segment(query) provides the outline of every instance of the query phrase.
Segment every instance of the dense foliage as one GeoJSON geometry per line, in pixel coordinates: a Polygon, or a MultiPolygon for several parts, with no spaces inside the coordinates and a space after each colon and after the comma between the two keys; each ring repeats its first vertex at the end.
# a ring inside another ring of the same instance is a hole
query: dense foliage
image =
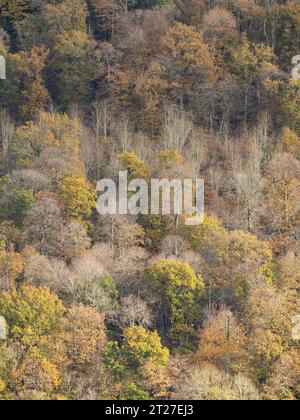
{"type": "Polygon", "coordinates": [[[7,339],[0,341],[0,400],[162,399],[300,400],[300,344],[292,335],[292,318],[300,314],[300,80],[291,77],[293,57],[300,54],[300,4],[294,0],[0,0],[0,52],[7,60],[7,80],[0,80],[0,314],[10,327],[7,339]],[[135,178],[205,178],[205,223],[191,228],[173,216],[100,216],[96,211],[96,183],[102,178],[116,179],[121,168],[129,171],[129,181],[135,178]]]}

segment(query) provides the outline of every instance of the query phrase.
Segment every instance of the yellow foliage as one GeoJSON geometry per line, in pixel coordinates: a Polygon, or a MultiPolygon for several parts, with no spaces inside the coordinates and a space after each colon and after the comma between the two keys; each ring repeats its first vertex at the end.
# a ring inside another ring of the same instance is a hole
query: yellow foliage
{"type": "Polygon", "coordinates": [[[56,366],[44,357],[36,350],[33,350],[27,354],[19,367],[12,373],[12,379],[17,391],[20,392],[36,391],[51,392],[59,386],[60,382],[60,376],[56,366]]]}
{"type": "Polygon", "coordinates": [[[36,344],[40,337],[50,332],[56,326],[59,319],[64,313],[65,309],[60,299],[47,288],[42,287],[38,288],[31,286],[24,286],[19,290],[5,291],[0,294],[0,313],[6,320],[10,328],[12,336],[21,340],[24,345],[30,347],[36,344]]]}
{"type": "Polygon", "coordinates": [[[129,180],[140,178],[143,179],[148,179],[149,177],[149,169],[146,164],[133,153],[121,153],[117,156],[123,169],[127,170],[128,172],[128,176],[129,180]]]}
{"type": "Polygon", "coordinates": [[[82,177],[73,175],[63,179],[59,185],[60,192],[60,196],[64,205],[67,218],[74,218],[79,221],[83,221],[87,219],[91,216],[92,212],[96,207],[96,200],[97,196],[95,188],[90,184],[82,177]]]}
{"type": "Polygon", "coordinates": [[[17,278],[23,270],[24,261],[21,255],[17,253],[13,252],[8,252],[0,248],[0,290],[4,289],[8,290],[15,287],[15,282],[17,278]]]}
{"type": "Polygon", "coordinates": [[[297,156],[300,156],[300,139],[298,135],[289,128],[288,127],[284,127],[281,134],[280,140],[283,147],[286,152],[293,154],[297,156]]]}

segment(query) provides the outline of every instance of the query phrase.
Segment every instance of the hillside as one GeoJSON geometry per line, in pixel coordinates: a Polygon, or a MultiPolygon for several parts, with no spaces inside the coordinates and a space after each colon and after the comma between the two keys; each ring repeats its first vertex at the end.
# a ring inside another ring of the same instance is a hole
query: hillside
{"type": "Polygon", "coordinates": [[[0,0],[0,55],[5,59],[6,73],[0,81],[0,400],[300,400],[300,298],[300,55],[300,2],[290,0],[0,0]],[[119,171],[127,171],[126,193],[130,181],[153,186],[153,180],[205,180],[204,222],[189,227],[183,214],[121,214],[116,209],[107,215],[99,214],[99,180],[119,181],[119,171]]]}

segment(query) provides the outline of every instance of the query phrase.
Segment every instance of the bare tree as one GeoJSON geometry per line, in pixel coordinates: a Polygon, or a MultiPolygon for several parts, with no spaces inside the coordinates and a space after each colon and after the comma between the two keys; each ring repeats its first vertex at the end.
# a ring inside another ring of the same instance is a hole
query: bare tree
{"type": "Polygon", "coordinates": [[[246,227],[249,232],[253,231],[254,219],[255,214],[258,214],[258,208],[260,203],[261,187],[262,174],[261,173],[261,168],[263,157],[263,153],[261,145],[255,139],[251,139],[248,155],[245,160],[240,156],[237,155],[234,161],[233,174],[233,182],[235,187],[243,202],[245,211],[244,216],[246,223],[246,227]]]}
{"type": "Polygon", "coordinates": [[[188,374],[180,377],[178,381],[177,390],[174,398],[189,400],[259,400],[259,393],[250,379],[241,374],[233,376],[215,368],[214,366],[207,365],[200,368],[195,366],[188,374]]]}
{"type": "Polygon", "coordinates": [[[114,128],[114,120],[112,112],[109,105],[108,101],[97,101],[92,104],[92,111],[91,109],[92,117],[92,124],[96,137],[98,140],[102,137],[106,138],[110,136],[114,128]]]}
{"type": "Polygon", "coordinates": [[[118,145],[119,145],[123,153],[124,152],[129,152],[132,145],[133,135],[132,129],[130,125],[129,119],[126,117],[122,117],[118,122],[116,128],[114,136],[118,145]]]}
{"type": "Polygon", "coordinates": [[[132,295],[128,295],[122,299],[121,304],[120,323],[123,328],[129,327],[137,325],[141,325],[147,327],[152,327],[152,318],[153,316],[150,309],[145,301],[136,296],[132,295]]]}
{"type": "Polygon", "coordinates": [[[6,156],[8,151],[9,145],[13,136],[15,129],[15,128],[14,124],[10,116],[8,110],[4,109],[0,111],[0,138],[3,155],[4,159],[6,156]]]}
{"type": "Polygon", "coordinates": [[[162,137],[165,149],[168,150],[173,150],[181,154],[188,141],[191,137],[194,128],[193,123],[186,113],[178,109],[174,104],[165,108],[163,124],[162,129],[162,137]]]}

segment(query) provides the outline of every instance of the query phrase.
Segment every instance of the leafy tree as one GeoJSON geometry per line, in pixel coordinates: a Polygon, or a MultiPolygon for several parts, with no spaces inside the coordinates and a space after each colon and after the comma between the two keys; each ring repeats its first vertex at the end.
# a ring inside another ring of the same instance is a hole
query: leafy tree
{"type": "Polygon", "coordinates": [[[279,293],[277,289],[273,286],[267,286],[260,284],[251,290],[244,312],[245,319],[250,332],[249,333],[248,349],[251,356],[251,364],[252,372],[257,380],[262,383],[268,380],[271,374],[273,365],[284,353],[288,348],[291,338],[291,322],[292,314],[295,310],[294,304],[290,294],[284,293],[279,293]]]}
{"type": "Polygon", "coordinates": [[[236,373],[243,372],[247,366],[247,356],[246,351],[247,341],[245,333],[231,312],[224,308],[214,315],[212,315],[205,321],[199,336],[199,349],[196,358],[200,363],[206,362],[218,367],[228,372],[230,371],[236,373]]]}
{"type": "Polygon", "coordinates": [[[49,288],[39,288],[28,286],[23,286],[19,291],[15,290],[9,291],[3,291],[0,296],[0,314],[5,318],[9,325],[11,336],[15,339],[21,340],[24,345],[29,347],[36,344],[39,338],[48,333],[56,326],[60,317],[64,314],[65,310],[63,305],[58,296],[50,292],[49,288]]]}
{"type": "Polygon", "coordinates": [[[51,393],[57,389],[60,383],[60,375],[56,366],[54,365],[41,354],[36,348],[28,352],[18,367],[12,374],[12,378],[15,388],[19,394],[23,396],[23,398],[28,398],[33,397],[40,392],[45,393],[51,393]]]}
{"type": "Polygon", "coordinates": [[[8,344],[2,343],[0,346],[0,396],[1,400],[4,400],[13,398],[11,393],[9,392],[8,387],[14,366],[16,362],[16,352],[14,348],[8,344]]]}
{"type": "Polygon", "coordinates": [[[49,52],[45,47],[36,47],[28,52],[22,52],[14,54],[8,54],[7,59],[7,71],[8,77],[0,87],[0,103],[5,106],[9,106],[14,113],[17,113],[22,122],[31,119],[44,109],[49,100],[49,94],[45,86],[45,82],[43,77],[45,66],[45,62],[49,52]]]}
{"type": "Polygon", "coordinates": [[[0,17],[19,18],[23,16],[25,11],[28,9],[29,1],[30,0],[1,0],[0,3],[0,17]]]}
{"type": "Polygon", "coordinates": [[[127,386],[126,399],[128,400],[132,400],[136,401],[141,400],[150,400],[151,398],[150,394],[139,387],[135,384],[134,383],[127,386]]]}
{"type": "Polygon", "coordinates": [[[124,5],[122,1],[102,0],[91,0],[89,3],[89,7],[91,19],[91,22],[93,26],[94,32],[97,38],[103,39],[107,40],[113,32],[116,24],[117,14],[124,10],[124,5]]]}
{"type": "Polygon", "coordinates": [[[180,23],[178,23],[171,28],[163,39],[163,43],[166,53],[166,61],[168,64],[166,75],[175,98],[180,103],[191,102],[195,92],[201,94],[201,83],[205,81],[205,83],[213,82],[215,77],[214,65],[212,56],[207,45],[204,41],[202,35],[194,28],[180,23]]]}
{"type": "Polygon", "coordinates": [[[83,178],[75,175],[64,178],[59,185],[60,196],[66,212],[66,216],[69,218],[73,218],[79,221],[83,221],[88,219],[91,215],[93,210],[96,206],[96,192],[92,185],[91,185],[83,178]]]}
{"type": "Polygon", "coordinates": [[[0,22],[4,27],[8,31],[12,34],[14,34],[14,24],[18,21],[24,18],[30,10],[30,6],[31,0],[0,0],[0,22]]]}
{"type": "Polygon", "coordinates": [[[257,96],[263,87],[263,82],[278,74],[278,70],[275,64],[275,56],[272,49],[262,44],[255,44],[251,45],[248,39],[244,36],[239,44],[232,47],[231,52],[231,59],[229,62],[230,69],[240,80],[243,93],[243,103],[244,119],[245,125],[248,121],[250,107],[254,107],[257,102],[257,96]]]}
{"type": "Polygon", "coordinates": [[[49,75],[48,83],[50,92],[61,104],[66,105],[83,103],[91,97],[92,91],[92,83],[96,76],[97,67],[96,47],[97,45],[95,41],[88,38],[87,34],[78,30],[74,30],[69,32],[64,32],[57,36],[56,42],[53,51],[48,67],[49,75]]]}
{"type": "Polygon", "coordinates": [[[128,171],[128,181],[139,178],[144,179],[148,179],[149,175],[149,169],[145,163],[141,160],[133,153],[122,153],[118,155],[119,162],[122,167],[122,168],[128,171]]]}
{"type": "Polygon", "coordinates": [[[121,396],[131,396],[137,399],[145,399],[152,395],[158,395],[162,392],[166,385],[166,369],[169,362],[169,350],[161,345],[161,339],[156,331],[148,332],[143,326],[129,327],[124,332],[124,339],[121,347],[116,343],[111,342],[105,350],[104,357],[106,367],[112,371],[117,381],[117,387],[121,389],[121,396]]]}
{"type": "Polygon", "coordinates": [[[86,23],[88,16],[87,6],[84,0],[63,0],[54,4],[49,1],[42,10],[42,18],[44,25],[44,31],[46,32],[48,40],[54,39],[55,40],[60,34],[73,31],[73,30],[77,31],[86,32],[86,23]]]}
{"type": "Polygon", "coordinates": [[[200,251],[206,247],[212,242],[216,243],[217,237],[220,237],[221,235],[225,235],[225,229],[221,225],[220,221],[206,214],[203,222],[196,227],[190,228],[184,225],[180,227],[182,233],[184,237],[191,245],[196,251],[200,251]]]}
{"type": "Polygon", "coordinates": [[[19,128],[16,132],[12,140],[9,151],[10,158],[20,166],[32,166],[34,161],[41,166],[43,171],[47,173],[55,180],[62,174],[65,176],[76,169],[81,173],[83,171],[82,164],[79,160],[79,147],[81,131],[79,122],[76,118],[72,119],[65,114],[63,115],[52,113],[41,112],[37,122],[29,122],[19,128]],[[55,157],[55,163],[51,163],[51,156],[55,157]],[[44,163],[43,159],[46,154],[47,158],[44,163]],[[59,167],[57,167],[57,160],[59,160],[59,167]],[[51,155],[48,154],[51,149],[51,155]]]}
{"type": "Polygon", "coordinates": [[[280,141],[285,152],[290,153],[294,155],[298,158],[300,157],[300,139],[298,135],[289,128],[288,127],[284,127],[281,134],[280,139],[280,141]]]}
{"type": "Polygon", "coordinates": [[[169,358],[169,351],[161,345],[161,340],[157,332],[150,333],[143,327],[130,327],[124,332],[125,338],[122,347],[122,353],[126,358],[130,368],[136,369],[143,366],[146,361],[155,364],[157,367],[166,368],[169,358]]]}
{"type": "Polygon", "coordinates": [[[73,307],[68,310],[65,317],[61,318],[57,326],[57,331],[42,342],[42,347],[44,347],[50,358],[64,370],[68,367],[81,368],[85,366],[91,365],[100,354],[106,345],[106,332],[104,322],[104,316],[91,307],[80,305],[77,307],[73,307]]]}
{"type": "Polygon", "coordinates": [[[286,82],[278,82],[274,86],[276,90],[280,101],[282,112],[281,116],[278,121],[283,125],[287,126],[298,134],[300,133],[300,121],[299,117],[300,109],[299,101],[300,93],[300,81],[295,79],[290,79],[286,82]]]}
{"type": "Polygon", "coordinates": [[[285,2],[279,6],[279,16],[277,32],[276,53],[279,57],[280,63],[283,67],[286,70],[290,68],[291,58],[299,53],[299,49],[298,42],[300,31],[300,21],[299,17],[300,11],[300,7],[298,2],[288,0],[290,1],[285,2]]]}
{"type": "Polygon", "coordinates": [[[24,263],[23,259],[21,255],[12,251],[7,251],[1,247],[0,243],[0,290],[10,290],[14,288],[16,284],[15,283],[17,279],[23,270],[24,263]]]}
{"type": "Polygon", "coordinates": [[[17,34],[17,43],[22,46],[22,49],[29,50],[38,45],[45,45],[51,47],[54,45],[58,36],[64,33],[74,31],[80,31],[85,34],[87,30],[86,22],[88,17],[87,6],[85,0],[63,0],[55,3],[46,1],[42,2],[40,1],[36,2],[31,14],[27,14],[22,20],[15,23],[17,34]]]}
{"type": "Polygon", "coordinates": [[[11,221],[5,221],[1,223],[0,224],[0,242],[2,247],[3,245],[3,249],[5,248],[9,250],[10,249],[19,249],[21,248],[22,236],[23,236],[21,231],[15,227],[14,223],[11,221]]]}
{"type": "Polygon", "coordinates": [[[14,220],[16,227],[21,228],[26,217],[30,209],[35,202],[35,199],[32,190],[16,190],[10,200],[11,218],[14,220]]]}
{"type": "Polygon", "coordinates": [[[154,215],[140,215],[138,219],[139,224],[141,225],[145,233],[144,234],[145,237],[144,242],[149,251],[153,252],[157,252],[160,250],[162,242],[165,236],[170,232],[173,227],[174,223],[174,218],[168,216],[154,215]]]}
{"type": "Polygon", "coordinates": [[[188,264],[183,262],[172,260],[162,260],[162,261],[150,267],[146,271],[147,282],[158,300],[159,316],[158,322],[163,333],[167,333],[169,339],[176,345],[183,345],[188,344],[190,340],[194,338],[194,331],[193,327],[199,322],[199,318],[201,311],[200,301],[204,291],[204,283],[202,277],[197,275],[192,267],[188,264]]]}

